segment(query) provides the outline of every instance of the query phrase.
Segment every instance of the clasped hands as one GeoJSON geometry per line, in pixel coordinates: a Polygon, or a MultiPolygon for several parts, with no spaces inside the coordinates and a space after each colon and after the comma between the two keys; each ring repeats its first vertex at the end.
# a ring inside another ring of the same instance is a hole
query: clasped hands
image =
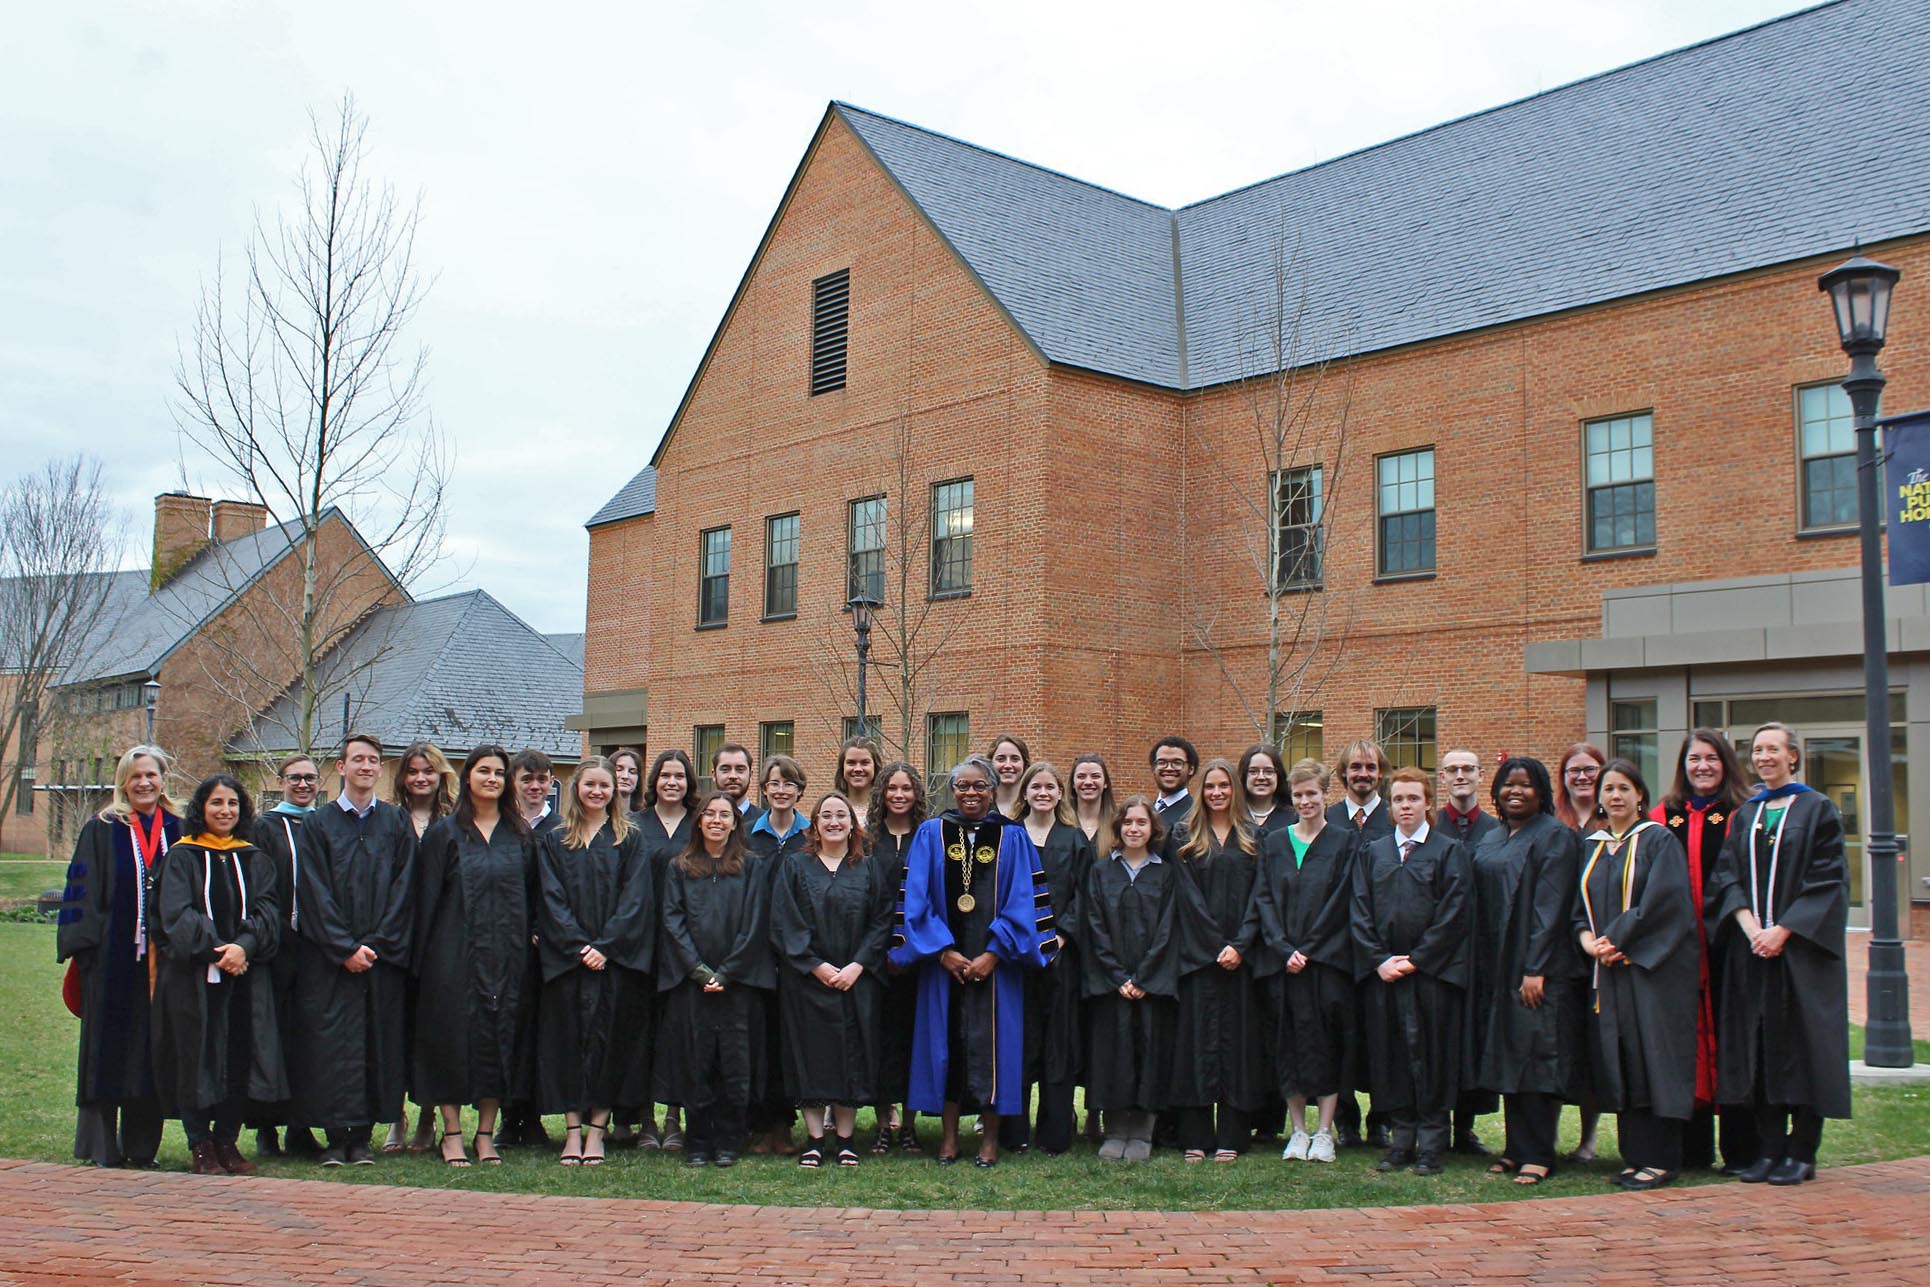
{"type": "Polygon", "coordinates": [[[828,962],[820,962],[812,971],[813,976],[826,986],[839,991],[848,991],[863,973],[863,966],[856,962],[851,962],[841,968],[832,967],[828,962]]]}
{"type": "Polygon", "coordinates": [[[239,944],[229,943],[217,947],[217,955],[214,964],[222,972],[235,977],[246,973],[249,963],[244,949],[239,944]]]}
{"type": "Polygon", "coordinates": [[[1780,925],[1765,929],[1750,910],[1745,908],[1738,911],[1735,918],[1749,940],[1752,953],[1760,958],[1773,959],[1780,956],[1791,934],[1790,930],[1780,925]]]}
{"type": "Polygon", "coordinates": [[[990,951],[969,959],[955,949],[947,949],[940,954],[939,964],[956,982],[962,984],[980,982],[990,978],[998,960],[990,951]]]}
{"type": "Polygon", "coordinates": [[[1397,955],[1389,957],[1377,967],[1377,973],[1382,981],[1392,983],[1416,972],[1417,968],[1406,955],[1397,955]]]}

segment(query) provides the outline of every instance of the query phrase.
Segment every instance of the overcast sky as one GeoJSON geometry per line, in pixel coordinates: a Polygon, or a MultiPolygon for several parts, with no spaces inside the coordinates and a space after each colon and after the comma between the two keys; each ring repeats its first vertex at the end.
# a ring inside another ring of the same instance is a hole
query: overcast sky
{"type": "MultiPolygon", "coordinates": [[[[1411,0],[1114,3],[550,3],[15,3],[0,56],[0,477],[83,447],[103,457],[145,557],[152,496],[181,482],[172,379],[202,281],[244,246],[254,215],[288,199],[309,121],[351,90],[369,119],[370,172],[423,199],[418,259],[436,280],[410,338],[429,349],[429,404],[458,447],[448,545],[457,588],[485,588],[542,631],[581,630],[587,542],[581,523],[650,457],[829,100],[844,100],[1162,204],[1181,205],[1794,10],[1791,0],[1411,0]]],[[[206,466],[187,458],[189,484],[206,486],[206,466]]]]}

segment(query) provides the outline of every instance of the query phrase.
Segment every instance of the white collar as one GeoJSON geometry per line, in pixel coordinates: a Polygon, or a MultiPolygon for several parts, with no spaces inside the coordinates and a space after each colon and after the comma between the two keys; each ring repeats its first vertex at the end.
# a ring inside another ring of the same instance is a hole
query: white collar
{"type": "Polygon", "coordinates": [[[1344,797],[1348,808],[1349,820],[1352,821],[1363,815],[1370,815],[1381,804],[1381,799],[1377,793],[1365,804],[1358,804],[1350,794],[1344,797]]]}
{"type": "Polygon", "coordinates": [[[1162,812],[1167,810],[1183,801],[1190,799],[1190,787],[1182,787],[1179,791],[1166,795],[1162,795],[1157,802],[1156,809],[1162,812]]]}
{"type": "Polygon", "coordinates": [[[336,797],[337,803],[342,810],[360,819],[366,819],[378,802],[377,797],[372,794],[367,806],[359,809],[354,806],[348,793],[345,791],[336,797]]]}
{"type": "Polygon", "coordinates": [[[1397,845],[1410,843],[1417,846],[1426,842],[1430,833],[1430,828],[1427,822],[1423,820],[1417,831],[1411,836],[1403,835],[1397,827],[1394,833],[1394,837],[1397,845]]]}

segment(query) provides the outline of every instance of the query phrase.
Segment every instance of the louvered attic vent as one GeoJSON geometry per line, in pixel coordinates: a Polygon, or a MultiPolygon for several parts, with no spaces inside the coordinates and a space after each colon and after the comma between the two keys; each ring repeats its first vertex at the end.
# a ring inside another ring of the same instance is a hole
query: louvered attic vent
{"type": "Polygon", "coordinates": [[[813,315],[810,392],[813,396],[846,387],[846,368],[849,314],[849,270],[845,269],[818,279],[813,284],[813,315]]]}

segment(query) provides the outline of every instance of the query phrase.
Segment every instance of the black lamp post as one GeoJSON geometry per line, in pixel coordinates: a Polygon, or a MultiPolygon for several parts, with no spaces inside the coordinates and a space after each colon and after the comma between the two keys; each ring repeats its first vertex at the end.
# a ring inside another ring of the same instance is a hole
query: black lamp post
{"type": "Polygon", "coordinates": [[[142,684],[146,722],[146,745],[154,745],[155,723],[159,692],[162,686],[157,680],[151,679],[142,684]]]}
{"type": "Polygon", "coordinates": [[[1820,277],[1819,287],[1831,296],[1842,347],[1852,360],[1851,374],[1841,385],[1851,399],[1857,448],[1869,806],[1870,823],[1866,849],[1871,871],[1871,937],[1868,962],[1865,1061],[1870,1066],[1906,1068],[1913,1064],[1905,954],[1898,936],[1898,848],[1894,817],[1885,598],[1881,551],[1876,415],[1885,379],[1876,366],[1876,356],[1884,345],[1893,288],[1901,276],[1898,270],[1858,255],[1820,277]]]}
{"type": "Polygon", "coordinates": [[[882,605],[882,601],[866,592],[861,591],[847,599],[846,610],[851,614],[856,635],[857,663],[857,676],[856,687],[858,736],[870,737],[870,727],[867,714],[866,683],[873,611],[882,605]]]}

